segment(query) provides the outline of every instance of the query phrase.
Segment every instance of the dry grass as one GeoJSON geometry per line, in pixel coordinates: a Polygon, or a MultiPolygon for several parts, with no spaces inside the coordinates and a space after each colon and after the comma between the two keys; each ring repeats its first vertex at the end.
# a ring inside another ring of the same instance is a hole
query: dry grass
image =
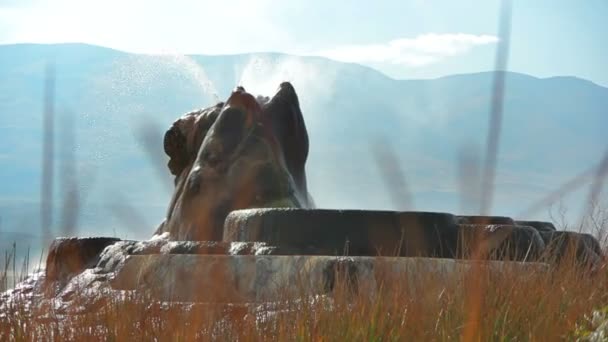
{"type": "Polygon", "coordinates": [[[109,298],[106,303],[79,315],[61,316],[48,307],[33,318],[26,310],[26,303],[16,303],[0,325],[0,340],[146,340],[225,340],[256,341],[260,340],[339,341],[362,340],[374,341],[429,340],[462,340],[475,341],[498,340],[545,340],[572,339],[578,323],[595,309],[608,305],[608,271],[605,264],[593,274],[580,269],[572,258],[557,267],[543,271],[516,272],[508,268],[498,272],[491,272],[484,268],[472,268],[468,274],[454,274],[445,279],[433,274],[421,274],[409,279],[384,278],[385,282],[375,291],[360,287],[356,292],[349,284],[348,277],[339,277],[332,293],[325,296],[311,297],[306,295],[284,296],[282,290],[276,295],[283,300],[270,304],[246,305],[180,304],[158,303],[142,294],[131,294],[124,298],[109,298]]]}

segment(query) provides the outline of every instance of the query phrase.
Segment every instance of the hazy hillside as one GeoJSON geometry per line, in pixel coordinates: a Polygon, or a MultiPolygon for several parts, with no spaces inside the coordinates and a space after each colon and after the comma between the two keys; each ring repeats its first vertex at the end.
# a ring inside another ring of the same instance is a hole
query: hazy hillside
{"type": "MultiPolygon", "coordinates": [[[[57,127],[57,175],[64,156],[69,156],[66,114],[71,114],[75,125],[77,172],[84,197],[79,216],[80,233],[142,238],[150,235],[163,216],[171,187],[169,173],[163,168],[162,135],[173,120],[186,111],[213,103],[216,98],[224,99],[237,83],[254,93],[271,94],[282,80],[291,80],[299,94],[311,142],[310,158],[307,168],[311,192],[319,207],[350,208],[394,208],[371,151],[372,144],[379,139],[392,145],[402,163],[402,169],[414,198],[414,209],[472,213],[475,208],[461,203],[456,160],[465,146],[469,154],[481,153],[486,136],[492,77],[491,73],[459,75],[432,80],[393,80],[369,68],[315,57],[299,57],[276,54],[261,54],[222,56],[141,56],[94,46],[67,44],[63,45],[0,45],[0,202],[1,230],[37,234],[40,176],[44,69],[47,62],[54,62],[56,71],[57,127]],[[160,162],[152,163],[139,138],[143,130],[153,137],[150,148],[160,162]]],[[[599,161],[606,146],[605,130],[608,125],[608,89],[570,76],[541,79],[509,72],[507,79],[505,115],[501,140],[496,199],[493,207],[496,214],[514,215],[573,175],[599,161]]],[[[582,192],[565,199],[569,207],[577,211],[582,192]]],[[[60,220],[57,208],[54,222],[60,220]]],[[[59,201],[61,192],[55,188],[59,201]]]]}

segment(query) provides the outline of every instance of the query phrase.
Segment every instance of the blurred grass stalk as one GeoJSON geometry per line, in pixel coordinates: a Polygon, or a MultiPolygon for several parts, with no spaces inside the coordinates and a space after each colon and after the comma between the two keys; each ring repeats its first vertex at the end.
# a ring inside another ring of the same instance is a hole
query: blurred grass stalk
{"type": "Polygon", "coordinates": [[[40,201],[40,216],[41,246],[45,246],[51,241],[52,235],[53,209],[54,162],[55,158],[54,151],[55,121],[54,115],[55,99],[55,68],[53,63],[48,63],[45,72],[44,92],[43,129],[43,138],[42,142],[43,146],[42,155],[42,165],[40,201]]]}
{"type": "Polygon", "coordinates": [[[41,243],[42,249],[49,244],[55,236],[53,232],[53,214],[54,210],[55,162],[58,155],[60,162],[59,169],[60,189],[59,193],[62,197],[60,210],[61,214],[59,218],[59,232],[64,236],[72,236],[76,235],[78,211],[80,207],[79,185],[76,164],[76,153],[75,149],[76,143],[75,133],[76,127],[73,111],[65,110],[61,118],[61,135],[59,155],[55,152],[55,143],[57,130],[56,123],[55,99],[56,95],[56,80],[54,63],[49,62],[46,69],[44,91],[42,171],[41,178],[41,217],[41,243]]]}
{"type": "MultiPolygon", "coordinates": [[[[512,15],[512,5],[511,0],[502,0],[500,4],[498,35],[499,39],[496,52],[494,72],[494,79],[486,144],[486,151],[481,182],[480,207],[479,211],[481,215],[489,215],[492,209],[497,165],[504,107],[505,85],[505,76],[508,64],[512,15]]],[[[483,275],[481,267],[478,263],[473,263],[470,277],[466,277],[465,286],[468,290],[465,294],[466,321],[461,336],[462,341],[474,341],[479,339],[479,333],[482,323],[482,307],[488,292],[487,285],[482,279],[483,275]]],[[[485,252],[481,245],[477,244],[473,249],[472,259],[477,260],[485,259],[485,252]]],[[[478,235],[477,241],[482,241],[478,235]]]]}

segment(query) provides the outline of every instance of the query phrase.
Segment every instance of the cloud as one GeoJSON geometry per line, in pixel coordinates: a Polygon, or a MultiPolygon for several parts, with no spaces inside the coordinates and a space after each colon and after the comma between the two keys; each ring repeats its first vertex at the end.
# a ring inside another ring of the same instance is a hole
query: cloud
{"type": "Polygon", "coordinates": [[[86,2],[75,0],[56,0],[52,1],[26,0],[23,5],[16,6],[16,0],[11,0],[11,7],[0,5],[0,44],[23,42],[44,43],[82,42],[110,47],[131,52],[152,53],[178,52],[184,54],[200,53],[209,54],[241,53],[247,51],[259,51],[274,50],[274,47],[287,45],[292,41],[286,31],[276,26],[271,17],[273,6],[272,0],[227,0],[219,2],[208,0],[183,0],[177,5],[161,1],[137,0],[108,0],[100,2],[86,2]]]}
{"type": "Polygon", "coordinates": [[[491,35],[477,35],[461,33],[449,33],[445,34],[427,33],[411,38],[403,38],[392,40],[387,43],[379,44],[355,45],[344,46],[322,51],[316,54],[340,61],[359,63],[386,63],[411,67],[420,67],[436,63],[449,57],[465,54],[473,48],[498,42],[498,37],[491,35]]]}

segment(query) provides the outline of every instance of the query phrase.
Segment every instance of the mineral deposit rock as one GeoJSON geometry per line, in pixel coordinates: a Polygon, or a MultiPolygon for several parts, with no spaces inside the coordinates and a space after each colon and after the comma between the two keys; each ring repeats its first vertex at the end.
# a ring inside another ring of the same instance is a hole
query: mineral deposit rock
{"type": "Polygon", "coordinates": [[[56,281],[62,283],[66,283],[72,277],[80,273],[88,268],[94,267],[99,260],[100,254],[106,247],[119,241],[121,239],[109,237],[101,237],[79,238],[71,237],[73,238],[58,238],[54,240],[50,247],[46,262],[46,279],[49,281],[56,281]]]}
{"type": "Polygon", "coordinates": [[[603,258],[603,254],[599,243],[596,238],[589,234],[580,233],[569,231],[541,231],[540,234],[546,244],[545,259],[551,262],[561,262],[565,260],[570,260],[575,261],[581,264],[590,265],[598,265],[603,258]]]}
{"type": "Polygon", "coordinates": [[[458,216],[459,221],[461,224],[484,225],[516,225],[515,221],[511,217],[497,216],[486,216],[471,215],[467,216],[458,216]]]}
{"type": "Polygon", "coordinates": [[[498,260],[535,261],[542,255],[545,248],[545,244],[539,233],[534,228],[526,226],[504,225],[460,225],[459,234],[459,256],[466,258],[476,258],[498,260]]]}
{"type": "Polygon", "coordinates": [[[552,222],[538,221],[516,221],[517,226],[518,225],[525,226],[529,226],[534,228],[540,232],[547,232],[556,231],[556,229],[552,222]]]}
{"type": "Polygon", "coordinates": [[[224,221],[229,212],[237,209],[267,207],[309,207],[313,204],[308,193],[304,168],[308,153],[308,136],[295,90],[291,84],[282,82],[277,93],[270,99],[256,98],[238,86],[225,102],[199,111],[189,113],[178,119],[166,133],[164,141],[165,151],[170,158],[169,169],[175,176],[175,188],[166,219],[156,233],[168,232],[171,240],[216,241],[222,240],[224,221]]]}
{"type": "Polygon", "coordinates": [[[453,257],[456,251],[458,226],[454,215],[442,213],[350,210],[304,209],[284,208],[282,209],[251,209],[232,212],[227,218],[224,229],[224,241],[260,241],[275,246],[289,248],[317,250],[316,254],[366,256],[414,256],[437,257],[453,257]]]}

